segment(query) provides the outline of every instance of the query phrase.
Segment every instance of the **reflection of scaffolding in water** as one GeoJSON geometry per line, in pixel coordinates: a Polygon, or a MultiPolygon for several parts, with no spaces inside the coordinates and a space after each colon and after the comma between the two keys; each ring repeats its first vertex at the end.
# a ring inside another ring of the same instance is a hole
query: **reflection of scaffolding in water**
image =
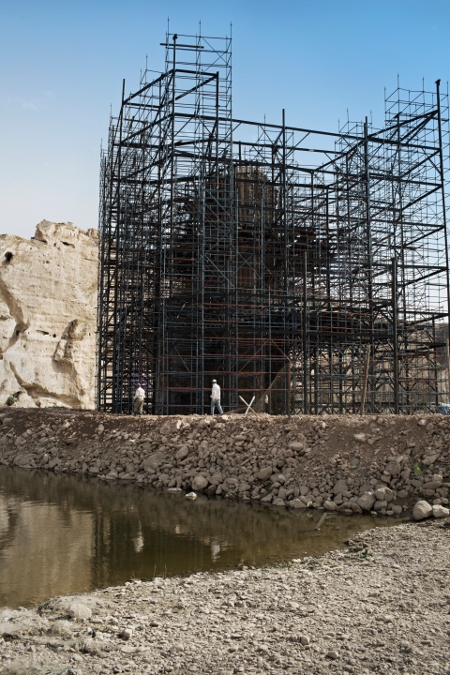
{"type": "Polygon", "coordinates": [[[448,97],[437,88],[436,93],[398,91],[386,101],[386,128],[376,132],[368,123],[352,125],[335,134],[286,126],[284,115],[280,126],[232,119],[230,39],[167,35],[165,73],[150,81],[147,71],[136,94],[123,97],[120,115],[111,120],[108,150],[102,160],[100,301],[99,306],[99,408],[118,412],[129,411],[134,387],[139,379],[147,386],[152,411],[157,414],[206,412],[212,376],[222,384],[226,409],[238,409],[241,396],[249,400],[255,395],[257,408],[271,413],[330,412],[385,411],[412,411],[448,400],[437,351],[445,346],[442,328],[448,313],[448,259],[445,220],[445,159],[448,146],[448,97]]]}

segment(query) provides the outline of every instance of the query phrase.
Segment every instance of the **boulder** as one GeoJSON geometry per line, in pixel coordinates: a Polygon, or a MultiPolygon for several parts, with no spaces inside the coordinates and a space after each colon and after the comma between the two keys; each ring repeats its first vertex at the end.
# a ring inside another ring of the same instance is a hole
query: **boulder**
{"type": "Polygon", "coordinates": [[[305,448],[305,446],[303,442],[299,441],[293,441],[291,442],[290,442],[288,447],[297,453],[302,452],[305,448]]]}
{"type": "Polygon", "coordinates": [[[431,516],[433,512],[433,507],[429,503],[424,500],[420,500],[414,505],[413,512],[413,516],[414,520],[419,521],[427,518],[431,516]]]}
{"type": "Polygon", "coordinates": [[[394,498],[394,492],[390,488],[386,486],[387,487],[380,487],[375,490],[374,493],[377,500],[382,501],[391,502],[394,498]]]}
{"type": "Polygon", "coordinates": [[[273,498],[272,505],[275,506],[280,507],[284,507],[285,505],[285,504],[284,500],[278,497],[277,496],[274,500],[273,498]]]}
{"type": "Polygon", "coordinates": [[[176,452],[175,457],[178,461],[180,461],[184,459],[188,456],[189,452],[189,447],[185,445],[180,447],[180,449],[176,452]]]}
{"type": "Polygon", "coordinates": [[[267,481],[265,480],[269,479],[273,472],[273,468],[270,466],[271,467],[266,467],[261,469],[256,475],[258,479],[262,481],[267,481]]]}
{"type": "Polygon", "coordinates": [[[355,502],[348,502],[347,505],[348,506],[350,507],[352,512],[354,513],[361,514],[363,513],[363,509],[355,502]]]}
{"type": "Polygon", "coordinates": [[[400,474],[401,470],[401,466],[399,462],[395,461],[391,461],[386,465],[385,472],[391,475],[392,476],[396,476],[400,474]]]}
{"type": "Polygon", "coordinates": [[[197,474],[192,481],[192,489],[195,491],[200,491],[205,489],[208,485],[208,480],[201,474],[197,474]]]}
{"type": "Polygon", "coordinates": [[[144,470],[148,472],[151,472],[157,469],[163,462],[165,456],[163,452],[157,451],[149,456],[143,461],[141,465],[144,470]]]}
{"type": "Polygon", "coordinates": [[[274,473],[270,478],[270,479],[272,482],[273,483],[278,483],[276,482],[283,484],[287,481],[286,480],[285,476],[281,473],[274,473]]]}
{"type": "Polygon", "coordinates": [[[433,491],[441,487],[442,483],[443,482],[435,481],[434,480],[424,484],[423,487],[424,490],[429,490],[433,491]]]}
{"type": "Polygon", "coordinates": [[[281,499],[285,500],[287,495],[287,489],[283,487],[280,487],[278,491],[278,497],[281,499]]]}
{"type": "Polygon", "coordinates": [[[323,506],[326,510],[330,511],[334,511],[337,509],[337,505],[332,501],[330,500],[328,500],[324,502],[323,506]]]}
{"type": "Polygon", "coordinates": [[[92,616],[92,610],[84,604],[80,603],[72,603],[68,606],[67,613],[69,617],[78,620],[89,620],[92,616]]]}
{"type": "Polygon", "coordinates": [[[441,518],[448,517],[450,513],[449,509],[441,505],[433,505],[432,508],[432,513],[435,518],[441,518]]]}
{"type": "Polygon", "coordinates": [[[375,494],[372,492],[364,492],[363,495],[358,498],[357,503],[363,511],[371,511],[374,504],[376,500],[375,494]]]}
{"type": "Polygon", "coordinates": [[[133,628],[131,627],[127,627],[123,629],[120,634],[120,637],[125,640],[129,640],[132,638],[133,634],[133,628]]]}
{"type": "Polygon", "coordinates": [[[333,488],[333,493],[336,495],[340,494],[344,492],[348,491],[348,484],[346,480],[341,479],[336,482],[333,488]]]}
{"type": "Polygon", "coordinates": [[[176,432],[185,427],[190,425],[186,424],[182,419],[178,418],[170,418],[163,422],[160,428],[160,433],[165,436],[169,436],[176,433],[176,432]]]}
{"type": "Polygon", "coordinates": [[[429,466],[435,462],[438,458],[438,454],[432,454],[434,455],[430,455],[424,458],[422,462],[424,466],[429,466]]]}
{"type": "Polygon", "coordinates": [[[288,503],[289,507],[294,509],[305,508],[305,504],[299,499],[297,498],[295,498],[289,502],[288,503]]]}

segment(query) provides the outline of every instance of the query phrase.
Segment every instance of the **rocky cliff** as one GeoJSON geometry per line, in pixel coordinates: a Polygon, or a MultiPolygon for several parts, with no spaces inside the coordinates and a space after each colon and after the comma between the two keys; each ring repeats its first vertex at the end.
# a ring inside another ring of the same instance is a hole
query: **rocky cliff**
{"type": "Polygon", "coordinates": [[[81,231],[70,223],[52,223],[44,220],[37,226],[35,236],[30,240],[10,235],[0,235],[0,404],[4,404],[10,395],[17,399],[16,406],[29,407],[41,407],[60,406],[78,408],[93,408],[95,403],[95,358],[98,242],[96,230],[81,231]]]}

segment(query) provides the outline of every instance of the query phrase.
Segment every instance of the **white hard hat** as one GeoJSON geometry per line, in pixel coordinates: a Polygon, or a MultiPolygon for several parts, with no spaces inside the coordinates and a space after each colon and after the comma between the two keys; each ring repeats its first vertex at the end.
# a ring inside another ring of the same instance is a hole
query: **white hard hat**
{"type": "Polygon", "coordinates": [[[217,380],[215,379],[212,380],[213,383],[217,383],[217,380]]]}

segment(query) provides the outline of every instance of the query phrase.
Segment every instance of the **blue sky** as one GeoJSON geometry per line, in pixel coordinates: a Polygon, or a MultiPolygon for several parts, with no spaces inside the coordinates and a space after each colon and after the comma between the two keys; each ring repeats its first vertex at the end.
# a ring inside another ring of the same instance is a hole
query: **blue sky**
{"type": "Polygon", "coordinates": [[[389,92],[395,88],[398,74],[403,87],[420,90],[424,77],[426,90],[434,89],[437,77],[446,89],[450,63],[450,0],[313,0],[281,1],[229,0],[221,3],[202,0],[156,2],[152,0],[0,0],[0,232],[30,237],[40,219],[71,222],[84,229],[98,226],[99,143],[106,141],[110,110],[118,111],[123,77],[128,91],[136,88],[147,54],[149,67],[161,71],[165,52],[158,44],[164,40],[168,16],[172,32],[196,34],[200,19],[204,35],[227,35],[233,23],[233,108],[235,117],[280,123],[283,106],[288,124],[335,131],[348,114],[355,122],[372,113],[375,126],[383,125],[384,86],[389,92]]]}

